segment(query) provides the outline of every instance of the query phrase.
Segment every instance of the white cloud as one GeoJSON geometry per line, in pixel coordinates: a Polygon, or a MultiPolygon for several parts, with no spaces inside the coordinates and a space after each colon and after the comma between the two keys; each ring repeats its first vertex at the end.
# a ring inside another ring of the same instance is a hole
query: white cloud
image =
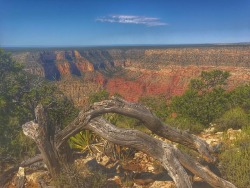
{"type": "Polygon", "coordinates": [[[104,22],[115,23],[132,24],[139,24],[149,26],[162,26],[169,25],[166,23],[161,21],[160,18],[150,17],[141,16],[127,15],[110,15],[112,16],[107,16],[95,19],[97,20],[95,21],[104,22]]]}

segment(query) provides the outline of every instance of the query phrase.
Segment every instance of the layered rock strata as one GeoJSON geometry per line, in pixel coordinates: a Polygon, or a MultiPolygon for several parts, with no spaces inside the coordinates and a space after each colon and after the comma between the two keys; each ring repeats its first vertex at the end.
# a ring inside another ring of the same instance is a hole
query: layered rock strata
{"type": "Polygon", "coordinates": [[[246,45],[240,46],[224,46],[202,47],[162,48],[156,48],[152,47],[148,48],[128,48],[95,48],[89,49],[83,48],[76,50],[44,50],[14,52],[13,57],[20,62],[24,64],[26,71],[46,78],[52,80],[56,80],[59,88],[68,96],[72,98],[77,105],[82,106],[86,101],[89,93],[97,91],[101,88],[104,88],[112,94],[119,93],[128,100],[132,101],[136,101],[142,96],[164,94],[167,98],[176,95],[181,95],[186,89],[190,80],[198,76],[202,70],[206,71],[218,69],[228,71],[232,74],[229,81],[229,88],[232,88],[242,83],[249,83],[250,79],[250,46],[246,45]]]}

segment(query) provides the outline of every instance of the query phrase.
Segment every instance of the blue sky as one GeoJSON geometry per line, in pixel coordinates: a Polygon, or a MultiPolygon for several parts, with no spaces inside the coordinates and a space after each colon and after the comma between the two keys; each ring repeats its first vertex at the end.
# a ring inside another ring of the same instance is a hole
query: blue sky
{"type": "Polygon", "coordinates": [[[223,43],[250,42],[250,0],[0,0],[0,47],[9,46],[70,46],[115,45],[172,44],[223,43]]]}

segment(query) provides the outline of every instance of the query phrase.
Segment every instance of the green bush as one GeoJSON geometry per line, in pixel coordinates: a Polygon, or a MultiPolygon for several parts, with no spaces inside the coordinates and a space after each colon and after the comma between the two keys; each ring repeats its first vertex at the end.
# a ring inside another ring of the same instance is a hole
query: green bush
{"type": "Polygon", "coordinates": [[[50,124],[49,131],[53,132],[62,128],[75,117],[77,113],[77,109],[74,108],[72,101],[70,101],[55,87],[54,83],[49,83],[41,79],[31,75],[24,71],[22,66],[11,58],[11,56],[0,49],[0,149],[0,164],[9,163],[5,158],[10,158],[13,164],[13,161],[18,162],[34,154],[37,149],[35,144],[27,137],[23,135],[21,125],[31,120],[35,119],[34,109],[38,104],[42,104],[47,111],[50,124]]]}
{"type": "Polygon", "coordinates": [[[244,85],[241,85],[237,87],[233,90],[230,93],[230,98],[229,96],[230,102],[230,107],[235,107],[239,106],[245,110],[250,116],[250,85],[248,84],[244,85]]]}
{"type": "Polygon", "coordinates": [[[99,102],[103,100],[104,100],[108,99],[109,95],[109,94],[106,90],[102,90],[94,93],[91,93],[89,97],[89,101],[90,103],[99,102]]]}
{"type": "Polygon", "coordinates": [[[250,188],[250,126],[243,128],[242,133],[237,136],[236,140],[231,141],[225,140],[226,144],[223,152],[219,155],[220,163],[219,168],[224,178],[233,183],[240,188],[250,188]]]}
{"type": "Polygon", "coordinates": [[[149,108],[153,113],[162,120],[164,120],[168,117],[169,113],[169,109],[167,105],[167,101],[165,97],[163,95],[160,95],[156,96],[144,96],[139,99],[139,102],[143,104],[149,108]]]}
{"type": "Polygon", "coordinates": [[[224,89],[218,88],[220,89],[214,89],[213,91],[201,94],[200,94],[196,91],[191,90],[187,90],[182,96],[174,96],[171,102],[171,110],[177,114],[177,116],[189,117],[207,126],[212,122],[223,114],[227,109],[228,103],[227,94],[224,89]]]}
{"type": "Polygon", "coordinates": [[[242,108],[238,107],[236,108],[231,109],[224,113],[224,114],[222,117],[215,121],[216,127],[218,130],[223,131],[221,130],[226,130],[230,128],[235,129],[239,129],[243,127],[243,126],[247,126],[249,122],[248,120],[248,116],[242,108]]]}
{"type": "Polygon", "coordinates": [[[202,132],[204,128],[204,125],[203,125],[196,121],[190,118],[184,117],[179,117],[175,118],[168,118],[166,121],[166,123],[173,127],[177,128],[178,129],[185,130],[195,134],[202,132]]]}
{"type": "Polygon", "coordinates": [[[189,86],[188,90],[181,96],[176,96],[172,98],[170,107],[171,111],[177,114],[177,116],[189,117],[199,122],[204,125],[208,126],[212,122],[223,114],[227,110],[229,105],[228,94],[224,88],[223,88],[226,84],[229,73],[217,70],[209,72],[202,72],[200,77],[191,80],[189,86]]]}

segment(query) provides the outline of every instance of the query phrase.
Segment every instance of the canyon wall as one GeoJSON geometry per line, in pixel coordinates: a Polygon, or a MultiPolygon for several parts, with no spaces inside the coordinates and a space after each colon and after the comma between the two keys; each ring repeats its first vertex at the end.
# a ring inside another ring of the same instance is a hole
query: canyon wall
{"type": "Polygon", "coordinates": [[[168,98],[174,95],[181,95],[186,89],[190,79],[197,77],[201,71],[205,71],[218,69],[228,71],[232,74],[229,80],[229,88],[232,88],[242,83],[249,83],[250,79],[250,45],[243,45],[241,46],[223,46],[201,47],[184,47],[178,48],[152,47],[138,48],[134,47],[112,48],[91,48],[93,49],[82,48],[74,50],[68,50],[64,49],[58,50],[42,50],[13,52],[13,57],[24,65],[26,71],[46,78],[55,81],[59,88],[79,106],[84,105],[88,99],[88,95],[103,88],[107,90],[111,95],[118,93],[128,100],[132,101],[136,101],[142,96],[163,94],[168,98]]]}

